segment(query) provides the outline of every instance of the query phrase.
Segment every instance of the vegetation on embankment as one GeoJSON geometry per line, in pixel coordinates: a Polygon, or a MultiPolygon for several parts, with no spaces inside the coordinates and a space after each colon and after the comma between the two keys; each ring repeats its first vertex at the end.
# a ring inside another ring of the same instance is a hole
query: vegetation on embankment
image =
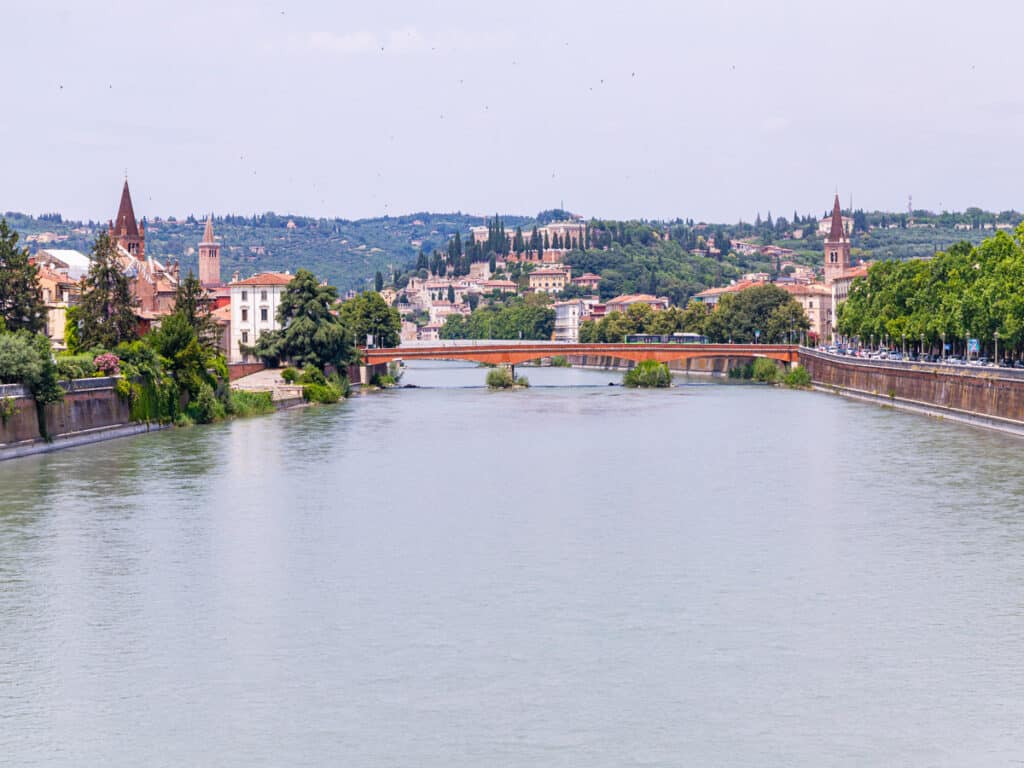
{"type": "Polygon", "coordinates": [[[646,360],[639,363],[633,368],[626,372],[623,379],[624,386],[632,388],[663,388],[671,386],[671,374],[666,364],[651,360],[646,360]]]}
{"type": "Polygon", "coordinates": [[[771,359],[765,358],[758,358],[742,366],[729,369],[729,377],[734,379],[751,380],[761,383],[774,384],[782,384],[793,389],[809,388],[812,384],[810,375],[806,368],[795,363],[788,371],[771,359]]]}

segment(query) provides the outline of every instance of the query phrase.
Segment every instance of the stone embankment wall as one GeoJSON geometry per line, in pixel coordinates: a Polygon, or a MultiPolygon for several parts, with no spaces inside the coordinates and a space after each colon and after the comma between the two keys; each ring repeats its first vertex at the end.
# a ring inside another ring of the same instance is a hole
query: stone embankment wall
{"type": "MultiPolygon", "coordinates": [[[[727,376],[729,368],[740,367],[750,362],[750,358],[708,358],[677,361],[672,361],[668,363],[670,370],[677,373],[684,373],[727,376]]],[[[574,366],[611,370],[626,371],[636,366],[635,362],[614,357],[606,356],[588,356],[568,356],[567,360],[574,366]]]]}
{"type": "Polygon", "coordinates": [[[154,425],[131,423],[129,404],[118,397],[115,390],[116,377],[104,377],[62,382],[65,393],[63,400],[45,406],[45,425],[52,442],[45,441],[41,435],[36,403],[27,390],[19,385],[0,385],[0,398],[10,398],[14,405],[14,413],[0,421],[0,459],[10,458],[48,451],[56,448],[90,443],[116,436],[131,434],[158,428],[154,425]]]}
{"type": "Polygon", "coordinates": [[[1024,377],[1012,369],[957,367],[936,365],[864,360],[841,357],[800,349],[800,364],[807,368],[815,385],[820,389],[885,404],[1024,435],[1024,377]]]}

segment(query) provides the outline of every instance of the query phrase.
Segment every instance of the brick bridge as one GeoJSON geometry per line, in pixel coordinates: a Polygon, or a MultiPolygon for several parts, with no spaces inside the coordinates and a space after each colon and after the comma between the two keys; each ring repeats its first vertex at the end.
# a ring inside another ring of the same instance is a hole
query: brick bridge
{"type": "Polygon", "coordinates": [[[798,358],[797,345],[743,344],[579,344],[552,342],[480,341],[476,342],[444,342],[388,348],[362,349],[363,365],[378,366],[397,360],[455,360],[512,365],[552,356],[605,356],[638,362],[648,360],[666,362],[705,358],[768,358],[788,364],[796,362],[798,358]]]}

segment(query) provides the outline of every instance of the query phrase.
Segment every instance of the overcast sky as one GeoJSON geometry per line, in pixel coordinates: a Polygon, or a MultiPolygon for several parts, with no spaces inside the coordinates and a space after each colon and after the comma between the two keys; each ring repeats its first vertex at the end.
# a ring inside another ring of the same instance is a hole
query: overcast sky
{"type": "Polygon", "coordinates": [[[692,2],[337,2],[178,0],[167,2],[4,2],[4,39],[0,54],[5,83],[0,133],[0,208],[105,220],[114,216],[126,168],[138,216],[267,211],[352,218],[425,211],[532,213],[560,205],[588,216],[752,220],[756,213],[824,212],[837,186],[843,200],[864,208],[905,209],[910,193],[917,208],[1021,208],[1024,120],[1020,42],[1024,4],[1012,2],[762,2],[751,0],[692,2]]]}

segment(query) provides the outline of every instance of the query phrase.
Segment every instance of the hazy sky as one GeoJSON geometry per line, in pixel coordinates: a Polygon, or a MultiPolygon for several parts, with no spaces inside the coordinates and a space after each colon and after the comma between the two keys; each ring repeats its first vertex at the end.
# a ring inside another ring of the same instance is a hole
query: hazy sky
{"type": "Polygon", "coordinates": [[[126,168],[139,216],[266,211],[352,218],[426,210],[531,214],[561,204],[586,216],[752,220],[756,213],[823,212],[836,188],[859,208],[905,209],[910,193],[917,208],[1022,208],[1024,101],[1020,42],[1024,5],[1016,2],[754,2],[395,2],[194,2],[4,1],[0,64],[4,73],[0,210],[59,211],[69,216],[107,220],[114,215],[126,168]]]}

